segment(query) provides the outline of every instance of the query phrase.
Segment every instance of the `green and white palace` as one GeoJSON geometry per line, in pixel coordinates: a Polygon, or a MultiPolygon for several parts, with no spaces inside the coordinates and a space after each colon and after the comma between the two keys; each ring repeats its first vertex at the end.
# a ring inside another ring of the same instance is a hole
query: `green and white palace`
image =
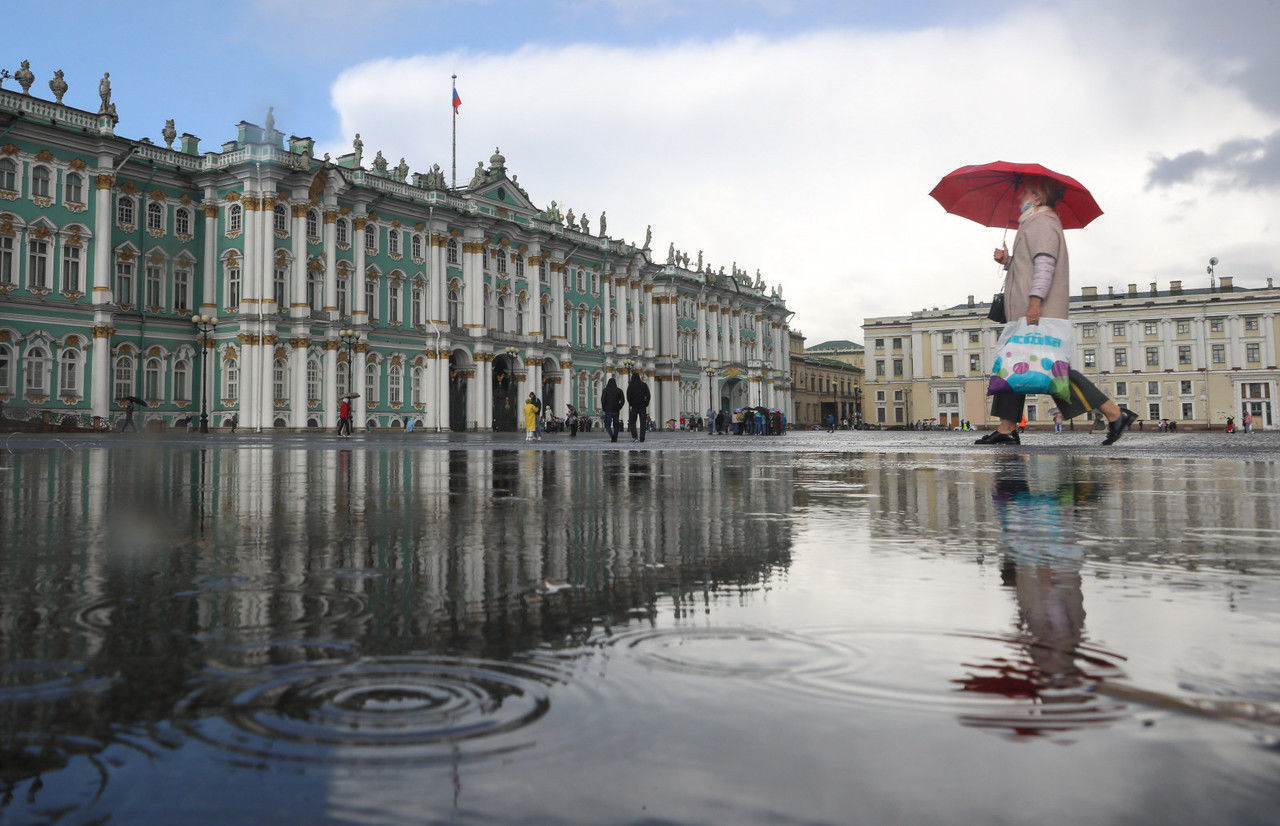
{"type": "Polygon", "coordinates": [[[653,389],[652,416],[660,422],[720,407],[762,404],[789,412],[788,311],[778,292],[737,268],[713,270],[670,247],[664,263],[652,260],[648,236],[641,245],[607,236],[603,214],[596,229],[555,205],[536,207],[496,151],[464,187],[450,188],[439,168],[411,175],[404,160],[389,169],[380,151],[367,169],[359,136],[347,156],[315,158],[313,140],[276,131],[270,111],[262,127],[245,121],[218,151],[200,151],[198,138],[165,124],[161,144],[119,137],[108,77],[100,82],[98,112],[64,106],[65,80],[50,81],[56,101],[33,97],[29,70],[20,90],[0,89],[0,392],[4,415],[102,427],[120,418],[124,396],[144,399],[143,421],[170,427],[207,407],[210,425],[290,429],[334,426],[340,396],[356,392],[355,428],[418,427],[460,430],[515,429],[521,398],[535,391],[562,417],[567,403],[593,415],[608,376],[641,370],[653,389]],[[201,336],[192,316],[216,318],[210,334],[201,336]]]}

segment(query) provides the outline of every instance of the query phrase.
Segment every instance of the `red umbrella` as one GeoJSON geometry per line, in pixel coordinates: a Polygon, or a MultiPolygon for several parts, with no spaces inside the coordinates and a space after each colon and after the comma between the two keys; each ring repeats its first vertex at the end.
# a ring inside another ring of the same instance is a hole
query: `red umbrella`
{"type": "Polygon", "coordinates": [[[1083,228],[1103,212],[1087,189],[1073,178],[1050,170],[1038,164],[1023,164],[998,161],[993,163],[961,167],[943,177],[930,193],[948,212],[967,218],[985,226],[1017,229],[1020,209],[1013,196],[1019,184],[1027,176],[1040,176],[1054,180],[1064,187],[1064,197],[1055,207],[1064,229],[1083,228]]]}

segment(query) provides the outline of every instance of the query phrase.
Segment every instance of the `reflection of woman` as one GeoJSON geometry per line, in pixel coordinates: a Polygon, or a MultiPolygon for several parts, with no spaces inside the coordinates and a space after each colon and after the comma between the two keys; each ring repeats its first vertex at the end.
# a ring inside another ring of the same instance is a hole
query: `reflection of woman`
{"type": "MultiPolygon", "coordinates": [[[[994,251],[994,259],[1008,269],[1004,288],[1006,316],[1009,321],[1022,317],[1030,324],[1037,324],[1042,317],[1067,319],[1069,303],[1069,261],[1061,222],[1054,207],[1064,194],[1061,185],[1050,179],[1029,175],[1014,194],[1022,209],[1012,253],[1002,247],[994,251]]],[[[1110,423],[1104,445],[1115,443],[1137,418],[1137,414],[1120,407],[1076,370],[1070,373],[1071,409],[1099,410],[1110,423]]],[[[1025,395],[1007,391],[993,394],[992,415],[1000,419],[997,429],[977,440],[978,444],[1021,443],[1016,428],[1023,415],[1025,395]]]]}

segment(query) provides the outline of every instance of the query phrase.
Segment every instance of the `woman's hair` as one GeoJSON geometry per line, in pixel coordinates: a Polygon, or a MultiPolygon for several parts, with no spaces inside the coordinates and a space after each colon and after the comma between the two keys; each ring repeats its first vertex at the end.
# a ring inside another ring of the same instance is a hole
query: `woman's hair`
{"type": "Polygon", "coordinates": [[[1037,192],[1041,195],[1043,202],[1046,206],[1054,207],[1064,197],[1065,191],[1063,185],[1054,179],[1041,176],[1030,176],[1022,180],[1023,187],[1037,192]]]}

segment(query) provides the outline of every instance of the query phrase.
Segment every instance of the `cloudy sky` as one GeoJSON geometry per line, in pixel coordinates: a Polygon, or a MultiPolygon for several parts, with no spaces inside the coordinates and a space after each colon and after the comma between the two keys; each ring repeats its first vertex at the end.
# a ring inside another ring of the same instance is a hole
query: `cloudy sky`
{"type": "Polygon", "coordinates": [[[987,297],[1000,286],[990,254],[1002,234],[947,214],[926,194],[944,173],[966,164],[997,160],[1034,161],[1075,176],[1091,189],[1106,213],[1089,227],[1070,234],[1074,286],[1205,284],[1209,256],[1240,285],[1259,286],[1280,273],[1280,7],[1276,0],[1068,0],[1055,4],[993,0],[837,1],[817,0],[454,0],[450,2],[229,0],[193,19],[172,2],[24,4],[6,12],[6,27],[32,36],[6,39],[5,68],[29,58],[43,97],[54,68],[66,71],[69,106],[97,108],[97,80],[110,70],[122,135],[157,139],[166,117],[213,149],[232,137],[238,120],[260,122],[271,104],[280,130],[316,138],[319,152],[345,153],[355,132],[394,164],[403,156],[414,171],[450,166],[450,74],[459,75],[458,177],[461,182],[498,147],[537,204],[557,203],[593,217],[607,209],[610,235],[639,242],[652,224],[655,255],[663,260],[669,242],[726,269],[734,262],[779,284],[810,344],[833,338],[861,339],[862,319],[987,297]]]}

